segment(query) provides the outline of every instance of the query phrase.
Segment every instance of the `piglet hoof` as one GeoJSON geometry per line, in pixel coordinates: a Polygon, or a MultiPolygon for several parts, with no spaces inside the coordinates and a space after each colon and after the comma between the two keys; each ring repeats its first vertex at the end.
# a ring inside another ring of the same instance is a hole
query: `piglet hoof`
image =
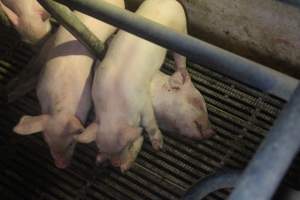
{"type": "Polygon", "coordinates": [[[125,162],[121,163],[120,168],[121,172],[124,173],[130,169],[134,163],[134,161],[135,161],[133,157],[129,155],[129,156],[126,160],[125,162]]]}
{"type": "Polygon", "coordinates": [[[158,151],[162,149],[163,149],[163,137],[161,133],[160,132],[156,134],[155,137],[154,136],[151,140],[152,146],[154,149],[154,150],[158,151]]]}
{"type": "Polygon", "coordinates": [[[111,159],[111,162],[112,166],[117,167],[121,166],[121,160],[119,159],[111,159]]]}
{"type": "Polygon", "coordinates": [[[96,157],[96,164],[97,166],[101,166],[106,165],[106,162],[104,161],[107,161],[107,157],[100,153],[98,153],[96,157]]]}
{"type": "Polygon", "coordinates": [[[163,140],[154,140],[152,144],[152,145],[154,149],[154,150],[158,151],[162,149],[163,149],[163,140]]]}
{"type": "Polygon", "coordinates": [[[128,163],[124,163],[126,164],[122,164],[120,167],[121,173],[124,173],[130,169],[131,165],[128,163]]]}

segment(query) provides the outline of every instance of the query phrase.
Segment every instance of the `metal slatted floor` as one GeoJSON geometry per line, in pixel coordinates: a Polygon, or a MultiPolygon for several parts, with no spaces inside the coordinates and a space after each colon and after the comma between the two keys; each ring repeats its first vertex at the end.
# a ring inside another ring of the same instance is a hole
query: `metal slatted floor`
{"type": "MultiPolygon", "coordinates": [[[[189,64],[189,70],[195,85],[203,94],[207,103],[210,119],[218,135],[208,140],[198,142],[176,136],[171,133],[165,133],[165,150],[157,153],[152,150],[150,143],[146,141],[133,168],[124,175],[112,167],[103,168],[95,166],[94,162],[96,151],[94,144],[88,145],[78,145],[71,166],[65,170],[60,170],[54,167],[48,148],[40,135],[35,135],[24,137],[18,136],[12,132],[12,128],[23,114],[39,114],[39,108],[34,91],[10,105],[1,102],[0,108],[0,199],[12,199],[59,200],[63,199],[90,200],[102,199],[107,200],[138,200],[142,199],[157,200],[165,199],[178,200],[191,185],[201,178],[212,173],[221,168],[244,168],[271,126],[284,104],[280,99],[267,95],[198,65],[189,64]]],[[[3,86],[23,68],[33,55],[33,51],[19,40],[17,34],[11,30],[0,28],[0,85],[3,86]]],[[[300,160],[298,156],[283,183],[299,189],[300,160]]],[[[225,199],[231,191],[223,190],[206,197],[210,200],[218,200],[225,199]]],[[[162,71],[170,74],[173,70],[173,62],[167,59],[162,71]]]]}

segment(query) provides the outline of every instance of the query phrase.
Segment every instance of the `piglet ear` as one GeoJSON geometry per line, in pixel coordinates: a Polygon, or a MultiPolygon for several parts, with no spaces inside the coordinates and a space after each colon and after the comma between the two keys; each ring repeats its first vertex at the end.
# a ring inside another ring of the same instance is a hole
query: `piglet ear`
{"type": "Polygon", "coordinates": [[[7,7],[0,1],[1,8],[2,8],[4,12],[7,16],[11,22],[14,26],[18,26],[19,24],[19,16],[17,14],[7,7]]]}
{"type": "Polygon", "coordinates": [[[42,20],[45,21],[49,19],[50,17],[49,13],[45,11],[42,11],[41,14],[42,20]]]}
{"type": "Polygon", "coordinates": [[[28,116],[23,116],[19,122],[14,128],[14,132],[15,132],[21,135],[28,135],[39,132],[44,131],[46,125],[48,121],[49,117],[48,115],[41,115],[39,116],[34,116],[36,117],[28,116]]]}
{"type": "Polygon", "coordinates": [[[45,21],[50,18],[50,15],[37,1],[36,4],[32,5],[34,6],[34,11],[38,13],[40,16],[43,22],[44,21],[45,21]]]}
{"type": "Polygon", "coordinates": [[[133,127],[129,126],[122,130],[121,138],[120,136],[119,139],[119,145],[122,146],[127,146],[128,144],[132,144],[134,140],[135,141],[138,137],[140,137],[142,132],[142,128],[138,127],[133,127]]]}
{"type": "Polygon", "coordinates": [[[169,83],[171,87],[171,88],[176,89],[180,89],[185,83],[185,82],[190,80],[190,77],[188,71],[185,69],[181,69],[179,70],[178,70],[171,75],[169,79],[169,83]]]}
{"type": "Polygon", "coordinates": [[[77,142],[84,143],[89,143],[93,142],[96,138],[96,134],[98,125],[95,123],[90,124],[80,135],[75,135],[74,138],[77,142]]]}
{"type": "Polygon", "coordinates": [[[68,133],[75,134],[77,135],[78,134],[82,133],[84,130],[84,128],[81,122],[77,117],[73,116],[74,117],[71,117],[68,123],[68,133]]]}
{"type": "Polygon", "coordinates": [[[39,14],[43,22],[44,22],[50,18],[50,16],[48,12],[42,8],[39,10],[38,9],[38,14],[39,14]]]}

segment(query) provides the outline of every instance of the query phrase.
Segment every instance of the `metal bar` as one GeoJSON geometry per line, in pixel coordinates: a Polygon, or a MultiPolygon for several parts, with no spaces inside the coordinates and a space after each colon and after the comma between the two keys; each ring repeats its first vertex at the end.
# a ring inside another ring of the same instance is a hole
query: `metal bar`
{"type": "Polygon", "coordinates": [[[104,52],[105,47],[103,43],[80,21],[76,15],[74,15],[72,11],[65,6],[54,1],[50,0],[41,0],[43,1],[38,0],[39,2],[51,15],[53,17],[61,24],[81,42],[91,53],[101,57],[103,52],[104,52]]]}
{"type": "Polygon", "coordinates": [[[215,174],[209,176],[204,178],[198,182],[188,190],[182,199],[183,200],[201,200],[203,199],[211,193],[215,192],[215,191],[227,188],[233,188],[237,185],[236,184],[240,178],[242,171],[240,170],[223,170],[225,171],[215,173],[215,174]]]}
{"type": "MultiPolygon", "coordinates": [[[[254,62],[212,45],[187,35],[181,34],[152,21],[112,5],[102,0],[55,0],[74,9],[94,17],[125,30],[138,36],[184,55],[194,62],[222,73],[239,81],[247,84],[253,87],[286,100],[288,100],[292,94],[298,83],[298,80],[254,62]]],[[[38,0],[41,2],[44,0],[38,0]]]]}
{"type": "Polygon", "coordinates": [[[293,159],[299,150],[300,144],[300,85],[299,85],[292,96],[290,101],[283,110],[264,141],[261,145],[256,154],[246,169],[232,194],[229,199],[232,200],[267,200],[271,199],[280,182],[285,174],[293,159]]]}

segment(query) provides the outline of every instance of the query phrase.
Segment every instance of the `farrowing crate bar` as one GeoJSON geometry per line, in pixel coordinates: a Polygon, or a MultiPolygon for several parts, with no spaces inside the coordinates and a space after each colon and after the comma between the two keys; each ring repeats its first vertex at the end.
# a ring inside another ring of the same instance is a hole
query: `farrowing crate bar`
{"type": "MultiPolygon", "coordinates": [[[[94,17],[105,22],[113,25],[138,36],[169,49],[173,50],[186,56],[192,61],[206,67],[210,68],[251,86],[273,95],[277,96],[283,99],[288,100],[297,86],[298,80],[254,62],[197,39],[190,36],[177,33],[163,26],[142,17],[136,15],[129,11],[124,10],[110,4],[102,0],[95,1],[91,0],[55,0],[58,2],[65,4],[71,8],[79,11],[94,17]]],[[[42,4],[46,0],[37,0],[42,4]]]]}
{"type": "Polygon", "coordinates": [[[249,200],[253,199],[258,200],[266,200],[271,199],[276,189],[279,185],[289,166],[299,149],[300,145],[300,136],[299,132],[300,128],[300,86],[298,86],[289,102],[282,111],[266,138],[259,148],[256,154],[246,169],[239,182],[229,199],[232,200],[249,200]],[[270,161],[276,161],[275,163],[270,161]]]}

